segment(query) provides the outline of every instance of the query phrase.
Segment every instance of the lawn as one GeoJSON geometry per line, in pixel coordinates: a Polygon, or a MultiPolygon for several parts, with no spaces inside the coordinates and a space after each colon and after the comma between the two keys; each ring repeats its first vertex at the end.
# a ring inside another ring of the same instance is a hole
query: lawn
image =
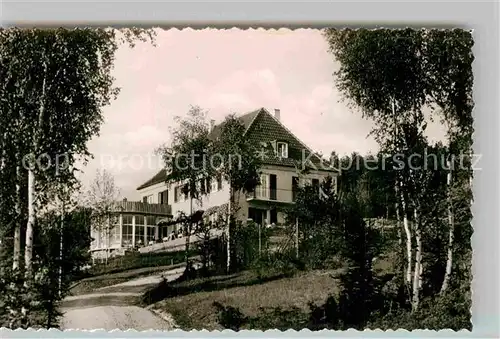
{"type": "Polygon", "coordinates": [[[281,274],[270,274],[264,277],[259,277],[254,271],[246,271],[239,274],[228,276],[218,276],[205,279],[198,279],[170,284],[169,296],[163,300],[149,306],[156,311],[171,313],[179,327],[185,330],[195,329],[220,330],[224,329],[217,322],[217,311],[213,303],[218,302],[226,306],[238,307],[247,316],[255,316],[259,314],[261,308],[269,308],[280,307],[284,309],[295,307],[305,311],[309,311],[308,302],[316,304],[323,303],[329,295],[338,293],[336,281],[333,275],[336,271],[317,271],[300,272],[292,276],[288,276],[281,274]]]}

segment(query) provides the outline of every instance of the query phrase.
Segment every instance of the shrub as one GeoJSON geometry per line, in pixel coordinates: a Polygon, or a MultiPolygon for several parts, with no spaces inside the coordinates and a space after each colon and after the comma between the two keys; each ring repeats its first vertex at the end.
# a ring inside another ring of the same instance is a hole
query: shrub
{"type": "Polygon", "coordinates": [[[422,300],[418,310],[414,312],[408,309],[401,308],[397,308],[382,316],[374,316],[368,324],[368,327],[372,329],[379,328],[383,330],[390,329],[403,329],[410,330],[426,328],[430,330],[451,329],[455,331],[465,329],[472,330],[470,307],[471,307],[470,292],[456,289],[442,296],[430,297],[422,300]]]}
{"type": "Polygon", "coordinates": [[[217,320],[220,325],[227,329],[230,329],[234,331],[238,331],[248,320],[239,309],[231,306],[224,306],[218,302],[214,302],[213,305],[217,310],[218,314],[217,315],[217,320]]]}
{"type": "Polygon", "coordinates": [[[282,307],[276,307],[272,308],[260,308],[260,313],[256,316],[248,319],[248,329],[261,330],[276,329],[281,331],[285,331],[289,329],[293,329],[298,331],[306,327],[308,322],[308,314],[296,307],[285,309],[280,308],[282,307]]]}

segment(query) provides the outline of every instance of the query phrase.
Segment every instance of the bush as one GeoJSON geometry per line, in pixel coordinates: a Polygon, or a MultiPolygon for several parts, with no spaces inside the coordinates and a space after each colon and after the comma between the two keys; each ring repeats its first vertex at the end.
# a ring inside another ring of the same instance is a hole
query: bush
{"type": "Polygon", "coordinates": [[[254,317],[245,316],[239,309],[231,306],[225,306],[215,301],[212,305],[217,308],[217,320],[220,325],[227,329],[237,331],[244,328],[256,330],[261,330],[276,329],[281,331],[285,331],[289,329],[293,329],[298,331],[306,327],[309,319],[308,314],[296,307],[294,307],[287,309],[283,309],[280,307],[260,308],[260,313],[254,317]]]}
{"type": "Polygon", "coordinates": [[[408,309],[398,308],[388,313],[381,317],[375,317],[369,322],[368,327],[372,329],[379,328],[383,330],[390,329],[402,329],[411,330],[424,328],[431,330],[450,329],[457,331],[464,329],[471,330],[472,328],[470,308],[471,306],[470,292],[456,289],[444,295],[431,298],[423,299],[417,311],[413,312],[408,309]]]}
{"type": "Polygon", "coordinates": [[[285,331],[289,329],[293,329],[299,331],[307,326],[308,320],[308,314],[296,307],[294,307],[287,309],[283,309],[280,307],[273,308],[260,308],[260,315],[248,319],[248,329],[261,330],[276,329],[281,331],[285,331]]]}
{"type": "Polygon", "coordinates": [[[218,323],[226,329],[230,329],[234,331],[238,331],[243,325],[247,323],[248,320],[239,309],[231,306],[224,306],[218,302],[214,302],[213,305],[217,310],[218,313],[217,318],[218,323]]]}

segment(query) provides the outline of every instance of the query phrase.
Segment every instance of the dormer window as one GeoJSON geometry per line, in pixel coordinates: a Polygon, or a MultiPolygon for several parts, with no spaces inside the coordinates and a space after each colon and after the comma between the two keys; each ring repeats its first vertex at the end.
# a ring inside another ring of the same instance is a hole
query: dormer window
{"type": "Polygon", "coordinates": [[[284,142],[277,142],[277,153],[278,157],[283,158],[288,158],[288,144],[284,142]]]}

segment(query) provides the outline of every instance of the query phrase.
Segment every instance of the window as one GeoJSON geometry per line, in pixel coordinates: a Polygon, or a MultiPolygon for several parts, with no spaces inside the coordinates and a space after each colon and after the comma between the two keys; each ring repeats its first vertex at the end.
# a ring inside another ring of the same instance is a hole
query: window
{"type": "Polygon", "coordinates": [[[142,215],[136,215],[135,218],[135,244],[138,245],[144,245],[144,216],[142,215]]]}
{"type": "Polygon", "coordinates": [[[277,210],[274,208],[270,210],[270,223],[273,224],[273,222],[276,226],[277,222],[277,210]]]}
{"type": "Polygon", "coordinates": [[[153,195],[147,195],[149,196],[144,196],[143,199],[143,203],[148,203],[152,204],[153,202],[153,195]]]}
{"type": "Polygon", "coordinates": [[[182,188],[184,198],[184,202],[185,201],[189,199],[189,188],[188,184],[184,184],[184,186],[182,188]]]}
{"type": "Polygon", "coordinates": [[[299,184],[299,178],[295,176],[293,177],[292,178],[292,201],[296,202],[298,192],[299,184]]]}
{"type": "Polygon", "coordinates": [[[150,241],[155,241],[155,231],[156,233],[155,227],[153,227],[147,226],[146,231],[146,241],[147,241],[146,245],[149,244],[150,241]]]}
{"type": "Polygon", "coordinates": [[[219,174],[217,177],[217,189],[218,191],[222,190],[222,175],[219,174]]]}
{"type": "Polygon", "coordinates": [[[211,180],[211,191],[214,192],[218,191],[218,176],[214,179],[216,180],[211,180]]]}
{"type": "Polygon", "coordinates": [[[161,204],[168,204],[168,190],[165,190],[165,191],[158,193],[158,203],[161,204]]]}
{"type": "Polygon", "coordinates": [[[176,186],[174,189],[174,201],[175,203],[179,202],[180,198],[180,186],[176,186]]]}
{"type": "Polygon", "coordinates": [[[143,199],[143,203],[147,203],[148,201],[148,196],[144,196],[143,199]]]}
{"type": "Polygon", "coordinates": [[[274,174],[270,174],[269,179],[270,197],[271,200],[277,200],[277,176],[274,174]]]}
{"type": "Polygon", "coordinates": [[[277,151],[278,157],[284,158],[288,158],[288,144],[284,142],[278,142],[277,145],[277,151]]]}
{"type": "Polygon", "coordinates": [[[120,227],[119,222],[117,223],[112,223],[110,226],[110,245],[120,244],[120,227]]]}
{"type": "Polygon", "coordinates": [[[269,190],[268,175],[266,174],[261,174],[260,179],[260,184],[257,188],[256,193],[257,198],[263,198],[267,199],[269,195],[269,190]]]}
{"type": "Polygon", "coordinates": [[[156,217],[154,216],[147,216],[146,219],[147,225],[151,226],[155,226],[156,224],[156,217]]]}
{"type": "Polygon", "coordinates": [[[127,247],[132,246],[132,233],[133,229],[132,222],[132,216],[130,215],[123,215],[122,218],[123,227],[122,232],[122,246],[127,247]]]}

